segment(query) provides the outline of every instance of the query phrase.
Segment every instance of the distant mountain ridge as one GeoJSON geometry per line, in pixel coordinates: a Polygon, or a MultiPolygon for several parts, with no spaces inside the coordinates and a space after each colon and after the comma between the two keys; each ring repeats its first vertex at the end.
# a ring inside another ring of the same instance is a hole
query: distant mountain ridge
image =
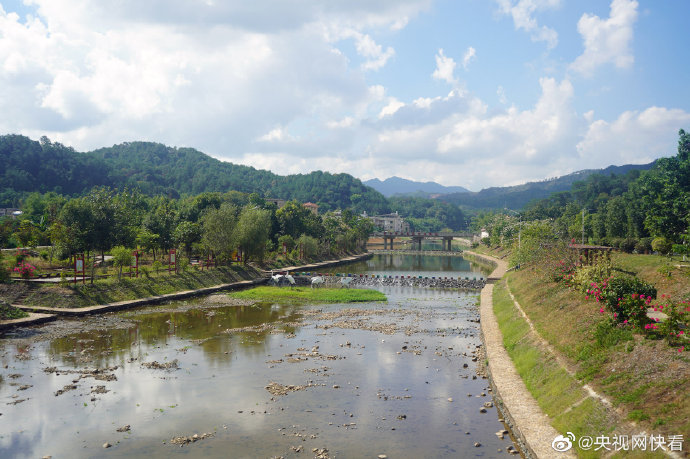
{"type": "Polygon", "coordinates": [[[590,169],[578,171],[564,176],[537,182],[530,182],[520,185],[504,187],[490,187],[477,192],[453,193],[437,197],[442,201],[468,208],[485,209],[499,209],[505,207],[516,210],[521,209],[531,201],[546,198],[553,193],[569,191],[575,182],[584,180],[593,174],[614,175],[622,175],[634,170],[642,171],[651,169],[655,165],[656,160],[647,164],[637,165],[609,166],[603,169],[590,169]]]}
{"type": "Polygon", "coordinates": [[[433,182],[419,182],[401,178],[396,176],[392,176],[382,181],[379,179],[372,179],[363,182],[364,184],[373,188],[383,194],[384,196],[389,197],[396,195],[408,195],[427,194],[440,194],[461,193],[470,192],[466,188],[459,186],[446,186],[433,182]]]}

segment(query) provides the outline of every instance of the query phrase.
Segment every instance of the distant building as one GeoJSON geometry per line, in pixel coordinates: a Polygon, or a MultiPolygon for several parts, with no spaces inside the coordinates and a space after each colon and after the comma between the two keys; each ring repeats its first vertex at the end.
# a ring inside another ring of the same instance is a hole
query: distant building
{"type": "Polygon", "coordinates": [[[20,209],[14,208],[0,208],[0,217],[11,217],[15,218],[23,213],[20,209]]]}
{"type": "Polygon", "coordinates": [[[380,228],[384,231],[391,232],[410,232],[410,226],[408,222],[405,222],[403,218],[396,212],[394,213],[368,217],[372,222],[374,226],[380,228]]]}
{"type": "Polygon", "coordinates": [[[309,202],[305,203],[302,206],[310,210],[314,215],[318,215],[318,210],[319,206],[317,204],[309,202]]]}

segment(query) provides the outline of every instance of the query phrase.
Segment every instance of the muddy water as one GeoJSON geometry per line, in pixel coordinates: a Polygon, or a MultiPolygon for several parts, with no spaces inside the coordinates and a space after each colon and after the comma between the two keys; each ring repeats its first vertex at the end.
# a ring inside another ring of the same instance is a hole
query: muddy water
{"type": "Polygon", "coordinates": [[[495,435],[504,428],[493,406],[480,413],[480,408],[491,402],[487,381],[477,376],[473,354],[480,343],[476,294],[413,288],[381,288],[388,296],[388,303],[301,306],[270,304],[239,306],[217,296],[75,321],[60,321],[16,335],[5,335],[0,342],[0,457],[166,457],[179,455],[190,457],[368,457],[501,457],[512,443],[495,435]],[[203,438],[186,444],[184,438],[196,434],[203,438]]]}

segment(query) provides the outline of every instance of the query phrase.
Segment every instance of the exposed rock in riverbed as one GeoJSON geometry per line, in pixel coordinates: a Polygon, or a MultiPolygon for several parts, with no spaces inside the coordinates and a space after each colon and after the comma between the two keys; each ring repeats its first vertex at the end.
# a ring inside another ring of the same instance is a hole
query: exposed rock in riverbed
{"type": "Polygon", "coordinates": [[[208,438],[212,437],[216,434],[212,433],[204,433],[200,435],[198,434],[194,434],[190,436],[184,436],[174,437],[169,441],[173,444],[179,445],[180,447],[208,438]]]}
{"type": "Polygon", "coordinates": [[[163,364],[156,361],[151,362],[147,362],[141,363],[141,367],[142,366],[149,369],[157,369],[170,370],[179,368],[177,358],[171,361],[163,364]]]}

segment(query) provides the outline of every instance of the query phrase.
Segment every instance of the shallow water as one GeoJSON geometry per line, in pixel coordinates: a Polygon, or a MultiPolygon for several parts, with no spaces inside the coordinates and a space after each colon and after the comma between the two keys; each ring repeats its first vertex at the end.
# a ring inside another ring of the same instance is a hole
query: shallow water
{"type": "MultiPolygon", "coordinates": [[[[381,289],[388,295],[388,303],[301,306],[272,304],[209,307],[212,297],[80,320],[81,331],[46,339],[5,336],[0,342],[0,457],[128,457],[185,455],[192,457],[314,457],[312,450],[326,448],[330,457],[471,457],[503,457],[511,439],[501,439],[494,433],[504,428],[494,407],[481,414],[478,409],[491,400],[486,379],[476,378],[472,354],[480,343],[476,293],[395,287],[381,289]],[[170,443],[173,437],[212,433],[211,437],[181,447],[170,443]],[[275,396],[265,388],[271,383],[306,387],[275,396]],[[127,433],[116,430],[130,424],[127,433]],[[94,374],[86,370],[110,369],[94,374]],[[70,386],[77,387],[55,395],[70,386]],[[113,447],[102,449],[107,441],[113,447]]],[[[57,323],[38,328],[47,335],[66,324],[57,323]]]]}

